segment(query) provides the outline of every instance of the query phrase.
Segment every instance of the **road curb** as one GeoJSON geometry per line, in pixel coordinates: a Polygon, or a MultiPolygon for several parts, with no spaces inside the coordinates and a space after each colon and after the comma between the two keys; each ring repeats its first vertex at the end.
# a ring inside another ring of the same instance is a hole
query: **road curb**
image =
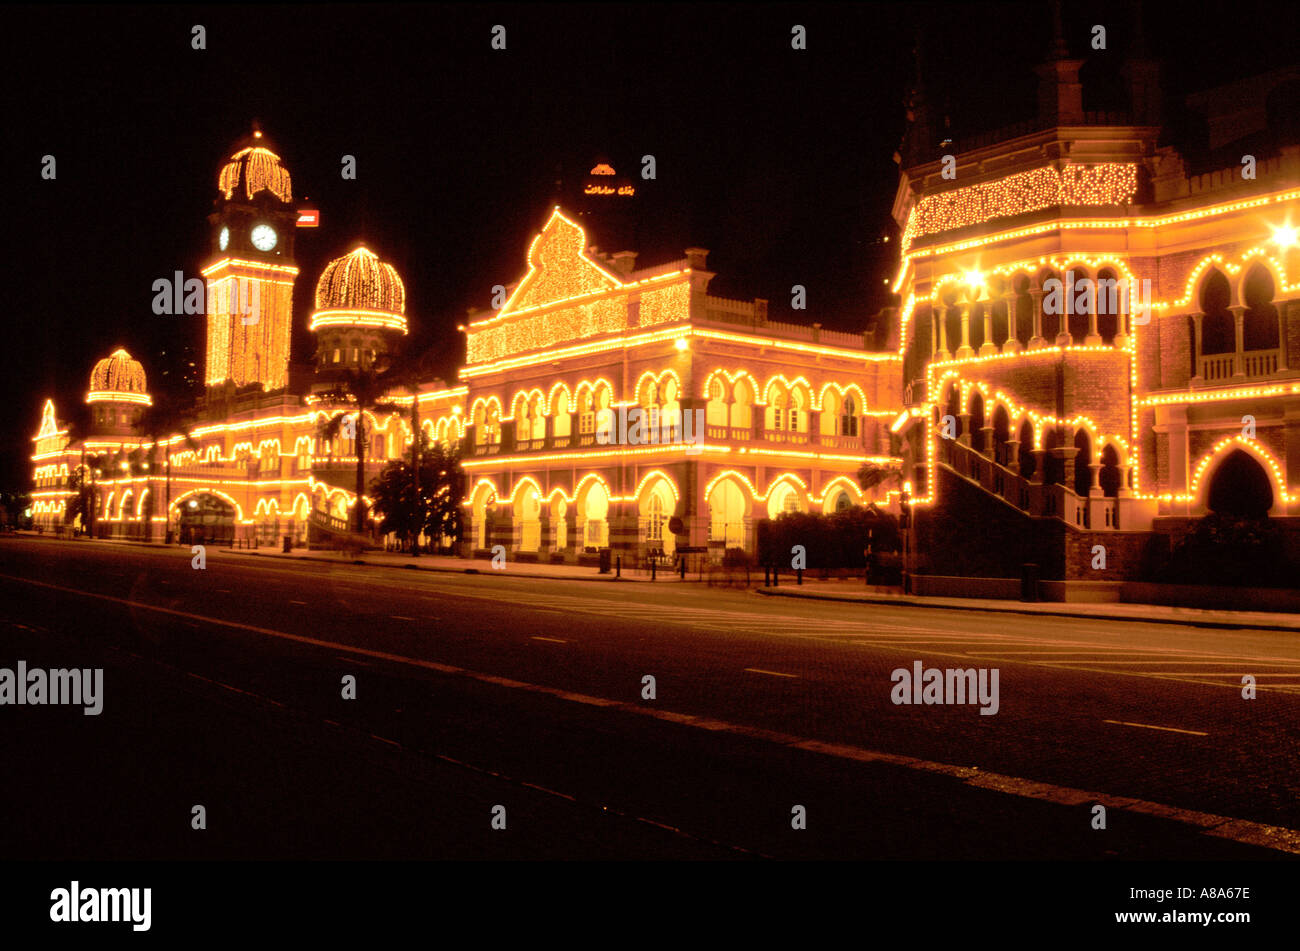
{"type": "Polygon", "coordinates": [[[1082,618],[1096,620],[1169,624],[1206,628],[1266,630],[1300,633],[1300,620],[1295,626],[1228,620],[1217,621],[1179,617],[1140,617],[1099,613],[1095,611],[1021,608],[984,604],[973,598],[973,604],[936,604],[917,599],[879,596],[849,597],[839,595],[812,593],[800,593],[756,588],[755,593],[764,596],[863,604],[876,604],[945,610],[978,611],[1036,616],[1082,618]]]}
{"type": "Polygon", "coordinates": [[[414,563],[397,565],[368,562],[363,557],[355,559],[332,558],[308,555],[285,555],[280,553],[243,549],[231,549],[221,548],[214,550],[228,554],[263,557],[296,562],[306,561],[345,566],[359,566],[405,570],[415,570],[450,574],[489,575],[501,574],[511,577],[546,580],[611,583],[634,583],[635,579],[611,576],[571,577],[516,571],[495,572],[489,568],[472,567],[458,568],[418,564],[414,563]]]}

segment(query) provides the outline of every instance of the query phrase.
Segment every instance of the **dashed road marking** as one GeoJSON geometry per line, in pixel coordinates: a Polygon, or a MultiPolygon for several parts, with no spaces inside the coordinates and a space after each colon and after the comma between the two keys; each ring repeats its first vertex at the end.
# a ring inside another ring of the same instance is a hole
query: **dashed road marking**
{"type": "Polygon", "coordinates": [[[799,675],[779,672],[756,668],[745,668],[745,671],[755,673],[778,677],[794,679],[800,679],[799,675]]]}
{"type": "Polygon", "coordinates": [[[1110,724],[1149,729],[1199,736],[1208,736],[1209,734],[1205,732],[1197,731],[1154,725],[1106,719],[1101,722],[1110,724]]]}

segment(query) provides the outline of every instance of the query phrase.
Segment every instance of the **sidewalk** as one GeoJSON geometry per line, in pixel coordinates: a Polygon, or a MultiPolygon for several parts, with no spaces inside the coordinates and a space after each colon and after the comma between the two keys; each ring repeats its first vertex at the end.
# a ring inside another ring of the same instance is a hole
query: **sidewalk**
{"type": "MultiPolygon", "coordinates": [[[[522,562],[508,560],[504,569],[494,569],[490,560],[423,554],[417,557],[406,554],[382,552],[364,552],[358,555],[325,550],[295,549],[287,553],[268,547],[256,549],[236,549],[210,547],[209,552],[224,556],[237,555],[319,562],[340,565],[362,565],[461,574],[498,574],[514,577],[560,580],[651,582],[650,571],[624,568],[620,577],[612,566],[609,573],[602,575],[595,566],[522,562]]],[[[658,570],[656,583],[680,582],[679,576],[669,570],[658,570]]]]}
{"type": "MultiPolygon", "coordinates": [[[[783,575],[779,588],[762,588],[761,573],[755,573],[756,595],[866,604],[1126,621],[1222,628],[1243,628],[1300,632],[1300,615],[1271,612],[1222,611],[1161,605],[1094,602],[1024,602],[1004,600],[912,596],[877,587],[868,588],[856,579],[822,581],[806,577],[802,587],[791,577],[783,575]]],[[[507,561],[506,569],[494,570],[489,559],[470,560],[451,556],[421,555],[417,558],[397,553],[370,552],[355,556],[333,551],[296,549],[287,554],[270,547],[255,549],[233,549],[211,546],[208,554],[319,562],[324,564],[374,566],[459,574],[500,574],[511,577],[600,582],[650,582],[649,571],[625,569],[618,578],[614,571],[602,576],[595,567],[507,561]]],[[[127,540],[87,540],[97,542],[177,549],[183,546],[127,540]]],[[[682,583],[677,575],[671,571],[658,571],[656,583],[682,583]]],[[[698,583],[697,576],[688,573],[686,581],[698,583]]]]}
{"type": "Polygon", "coordinates": [[[782,581],[778,588],[758,588],[757,593],[764,596],[800,598],[816,600],[1039,615],[1187,625],[1201,627],[1262,629],[1300,632],[1300,615],[1270,612],[1224,611],[1162,605],[1100,602],[1024,602],[1008,600],[913,596],[863,586],[860,581],[822,581],[806,579],[801,587],[792,579],[782,581]]]}

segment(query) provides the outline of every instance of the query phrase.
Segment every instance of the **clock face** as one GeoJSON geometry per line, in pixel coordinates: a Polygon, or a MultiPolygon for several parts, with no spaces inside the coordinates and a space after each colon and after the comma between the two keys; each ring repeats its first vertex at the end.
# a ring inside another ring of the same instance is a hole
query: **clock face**
{"type": "Polygon", "coordinates": [[[251,239],[253,244],[258,250],[265,251],[270,251],[276,246],[277,240],[277,235],[275,230],[269,225],[262,224],[254,227],[251,233],[251,239]]]}
{"type": "Polygon", "coordinates": [[[219,234],[219,248],[223,251],[227,249],[229,242],[230,233],[228,227],[223,227],[219,234]]]}

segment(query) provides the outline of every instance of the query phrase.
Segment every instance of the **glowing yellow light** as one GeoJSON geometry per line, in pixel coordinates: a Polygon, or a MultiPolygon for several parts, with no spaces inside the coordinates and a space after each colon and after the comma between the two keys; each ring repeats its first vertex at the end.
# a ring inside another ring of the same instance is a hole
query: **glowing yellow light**
{"type": "Polygon", "coordinates": [[[350,324],[382,327],[406,331],[404,286],[395,268],[364,247],[359,248],[330,262],[322,272],[315,291],[315,312],[310,327],[350,324]]]}
{"type": "Polygon", "coordinates": [[[1273,242],[1284,248],[1288,248],[1296,245],[1297,241],[1298,233],[1296,228],[1288,225],[1273,228],[1273,242]]]}
{"type": "Polygon", "coordinates": [[[675,348],[679,351],[686,351],[689,347],[689,341],[683,337],[678,337],[675,342],[675,348]]]}
{"type": "Polygon", "coordinates": [[[291,202],[291,180],[288,171],[280,165],[280,157],[263,146],[245,148],[233,154],[220,172],[218,185],[228,200],[243,179],[245,186],[245,196],[250,199],[263,190],[269,190],[284,203],[291,202]]]}

